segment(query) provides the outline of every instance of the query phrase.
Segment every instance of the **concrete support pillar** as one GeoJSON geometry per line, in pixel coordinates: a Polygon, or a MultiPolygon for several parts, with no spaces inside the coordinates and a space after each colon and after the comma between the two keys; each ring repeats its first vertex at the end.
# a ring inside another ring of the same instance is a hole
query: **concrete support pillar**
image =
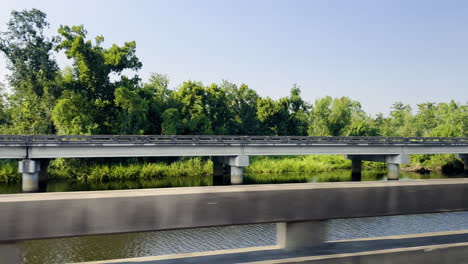
{"type": "Polygon", "coordinates": [[[305,222],[300,222],[278,223],[277,226],[277,244],[283,248],[289,250],[298,250],[310,248],[315,247],[322,245],[326,241],[328,233],[327,222],[325,221],[307,221],[305,222]]]}
{"type": "Polygon", "coordinates": [[[389,163],[387,165],[387,179],[390,180],[398,180],[399,178],[400,167],[399,164],[389,163]]]}
{"type": "Polygon", "coordinates": [[[22,173],[22,191],[25,192],[37,192],[39,189],[39,177],[40,165],[39,161],[35,160],[26,159],[19,162],[18,172],[22,173]]]}
{"type": "Polygon", "coordinates": [[[0,263],[11,264],[23,263],[23,260],[17,243],[0,243],[0,263]]]}
{"type": "Polygon", "coordinates": [[[244,167],[247,167],[249,164],[249,156],[240,155],[242,156],[230,157],[229,158],[228,163],[230,166],[230,170],[231,184],[242,184],[243,182],[243,175],[244,167]]]}
{"type": "Polygon", "coordinates": [[[242,184],[243,182],[243,167],[231,166],[230,173],[231,184],[242,184]]]}

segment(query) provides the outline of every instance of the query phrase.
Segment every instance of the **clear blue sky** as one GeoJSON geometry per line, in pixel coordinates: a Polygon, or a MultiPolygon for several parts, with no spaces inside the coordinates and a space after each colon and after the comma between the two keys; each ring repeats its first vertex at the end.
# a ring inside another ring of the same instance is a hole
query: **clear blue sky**
{"type": "MultiPolygon", "coordinates": [[[[468,103],[468,1],[386,0],[351,1],[345,0],[302,1],[206,0],[181,1],[177,0],[159,1],[41,1],[7,0],[1,3],[0,16],[0,31],[4,30],[11,11],[35,7],[46,12],[53,31],[61,24],[70,25],[84,24],[90,35],[103,35],[106,40],[105,45],[133,40],[137,41],[137,54],[144,65],[140,74],[145,81],[151,72],[165,73],[170,77],[172,88],[187,80],[198,80],[207,84],[225,79],[235,83],[246,83],[261,95],[276,98],[287,96],[293,83],[300,84],[305,100],[312,101],[325,95],[338,96],[348,96],[361,102],[365,110],[373,114],[380,112],[387,113],[394,102],[399,101],[413,105],[423,102],[439,102],[454,99],[461,103],[468,103]]],[[[0,76],[5,72],[3,58],[0,62],[0,76]]],[[[61,65],[68,63],[59,55],[61,65]]]]}

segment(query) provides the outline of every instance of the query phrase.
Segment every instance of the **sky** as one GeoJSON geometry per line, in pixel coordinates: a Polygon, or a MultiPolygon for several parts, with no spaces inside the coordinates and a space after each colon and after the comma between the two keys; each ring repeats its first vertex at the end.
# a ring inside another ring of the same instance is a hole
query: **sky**
{"type": "MultiPolygon", "coordinates": [[[[464,104],[468,102],[468,1],[396,0],[322,0],[276,0],[223,0],[97,1],[82,0],[78,1],[0,0],[0,31],[4,31],[12,10],[38,8],[45,12],[51,25],[50,33],[54,34],[60,25],[84,25],[90,36],[103,35],[105,39],[104,46],[135,40],[137,45],[137,55],[144,65],[139,74],[145,82],[152,72],[168,74],[172,89],[187,80],[201,81],[206,85],[224,80],[239,84],[244,83],[258,92],[262,96],[269,96],[276,99],[287,95],[295,82],[301,87],[303,98],[310,102],[327,95],[335,97],[346,96],[361,102],[363,109],[370,114],[388,113],[395,101],[411,104],[415,110],[417,103],[430,102],[447,102],[452,99],[464,104]]],[[[60,53],[57,58],[61,67],[71,63],[60,53]]],[[[0,79],[5,75],[5,58],[0,58],[0,79]]]]}

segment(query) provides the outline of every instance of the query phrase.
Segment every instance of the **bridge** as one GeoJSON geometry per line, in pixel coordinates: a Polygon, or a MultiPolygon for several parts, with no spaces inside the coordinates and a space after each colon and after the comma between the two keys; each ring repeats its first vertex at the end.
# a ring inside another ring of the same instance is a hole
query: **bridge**
{"type": "Polygon", "coordinates": [[[164,256],[122,260],[107,260],[105,263],[263,263],[424,263],[468,263],[468,233],[463,231],[404,237],[380,238],[355,241],[327,241],[327,223],[328,219],[446,212],[468,210],[468,179],[445,179],[441,180],[429,180],[374,182],[311,183],[266,185],[248,185],[205,187],[54,193],[36,193],[0,195],[0,254],[2,263],[20,263],[22,259],[17,244],[24,240],[162,230],[265,223],[277,223],[277,245],[249,249],[164,256]]]}
{"type": "Polygon", "coordinates": [[[409,163],[408,154],[458,154],[464,162],[465,170],[468,170],[468,138],[413,137],[323,137],[283,136],[167,136],[160,135],[144,136],[122,135],[113,136],[103,135],[0,135],[0,159],[22,159],[19,163],[19,170],[22,174],[23,192],[38,191],[39,181],[46,181],[46,168],[40,166],[40,161],[44,159],[59,158],[91,158],[114,157],[167,157],[190,156],[204,156],[211,157],[214,163],[214,175],[218,176],[223,173],[224,168],[228,168],[232,184],[240,184],[243,180],[243,168],[249,166],[249,156],[276,155],[310,155],[325,154],[344,155],[352,161],[352,172],[358,175],[361,171],[361,161],[374,161],[387,163],[388,171],[388,179],[398,179],[400,164],[409,163]]]}

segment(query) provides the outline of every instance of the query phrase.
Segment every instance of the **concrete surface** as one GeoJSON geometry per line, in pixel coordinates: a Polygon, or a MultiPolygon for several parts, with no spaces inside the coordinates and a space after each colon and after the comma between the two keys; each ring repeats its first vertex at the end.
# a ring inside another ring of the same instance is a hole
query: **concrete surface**
{"type": "Polygon", "coordinates": [[[14,194],[0,196],[0,240],[4,242],[19,240],[99,234],[105,234],[227,225],[307,221],[339,218],[410,214],[468,210],[468,179],[444,179],[410,181],[283,184],[205,187],[80,192],[56,193],[14,194]]]}

